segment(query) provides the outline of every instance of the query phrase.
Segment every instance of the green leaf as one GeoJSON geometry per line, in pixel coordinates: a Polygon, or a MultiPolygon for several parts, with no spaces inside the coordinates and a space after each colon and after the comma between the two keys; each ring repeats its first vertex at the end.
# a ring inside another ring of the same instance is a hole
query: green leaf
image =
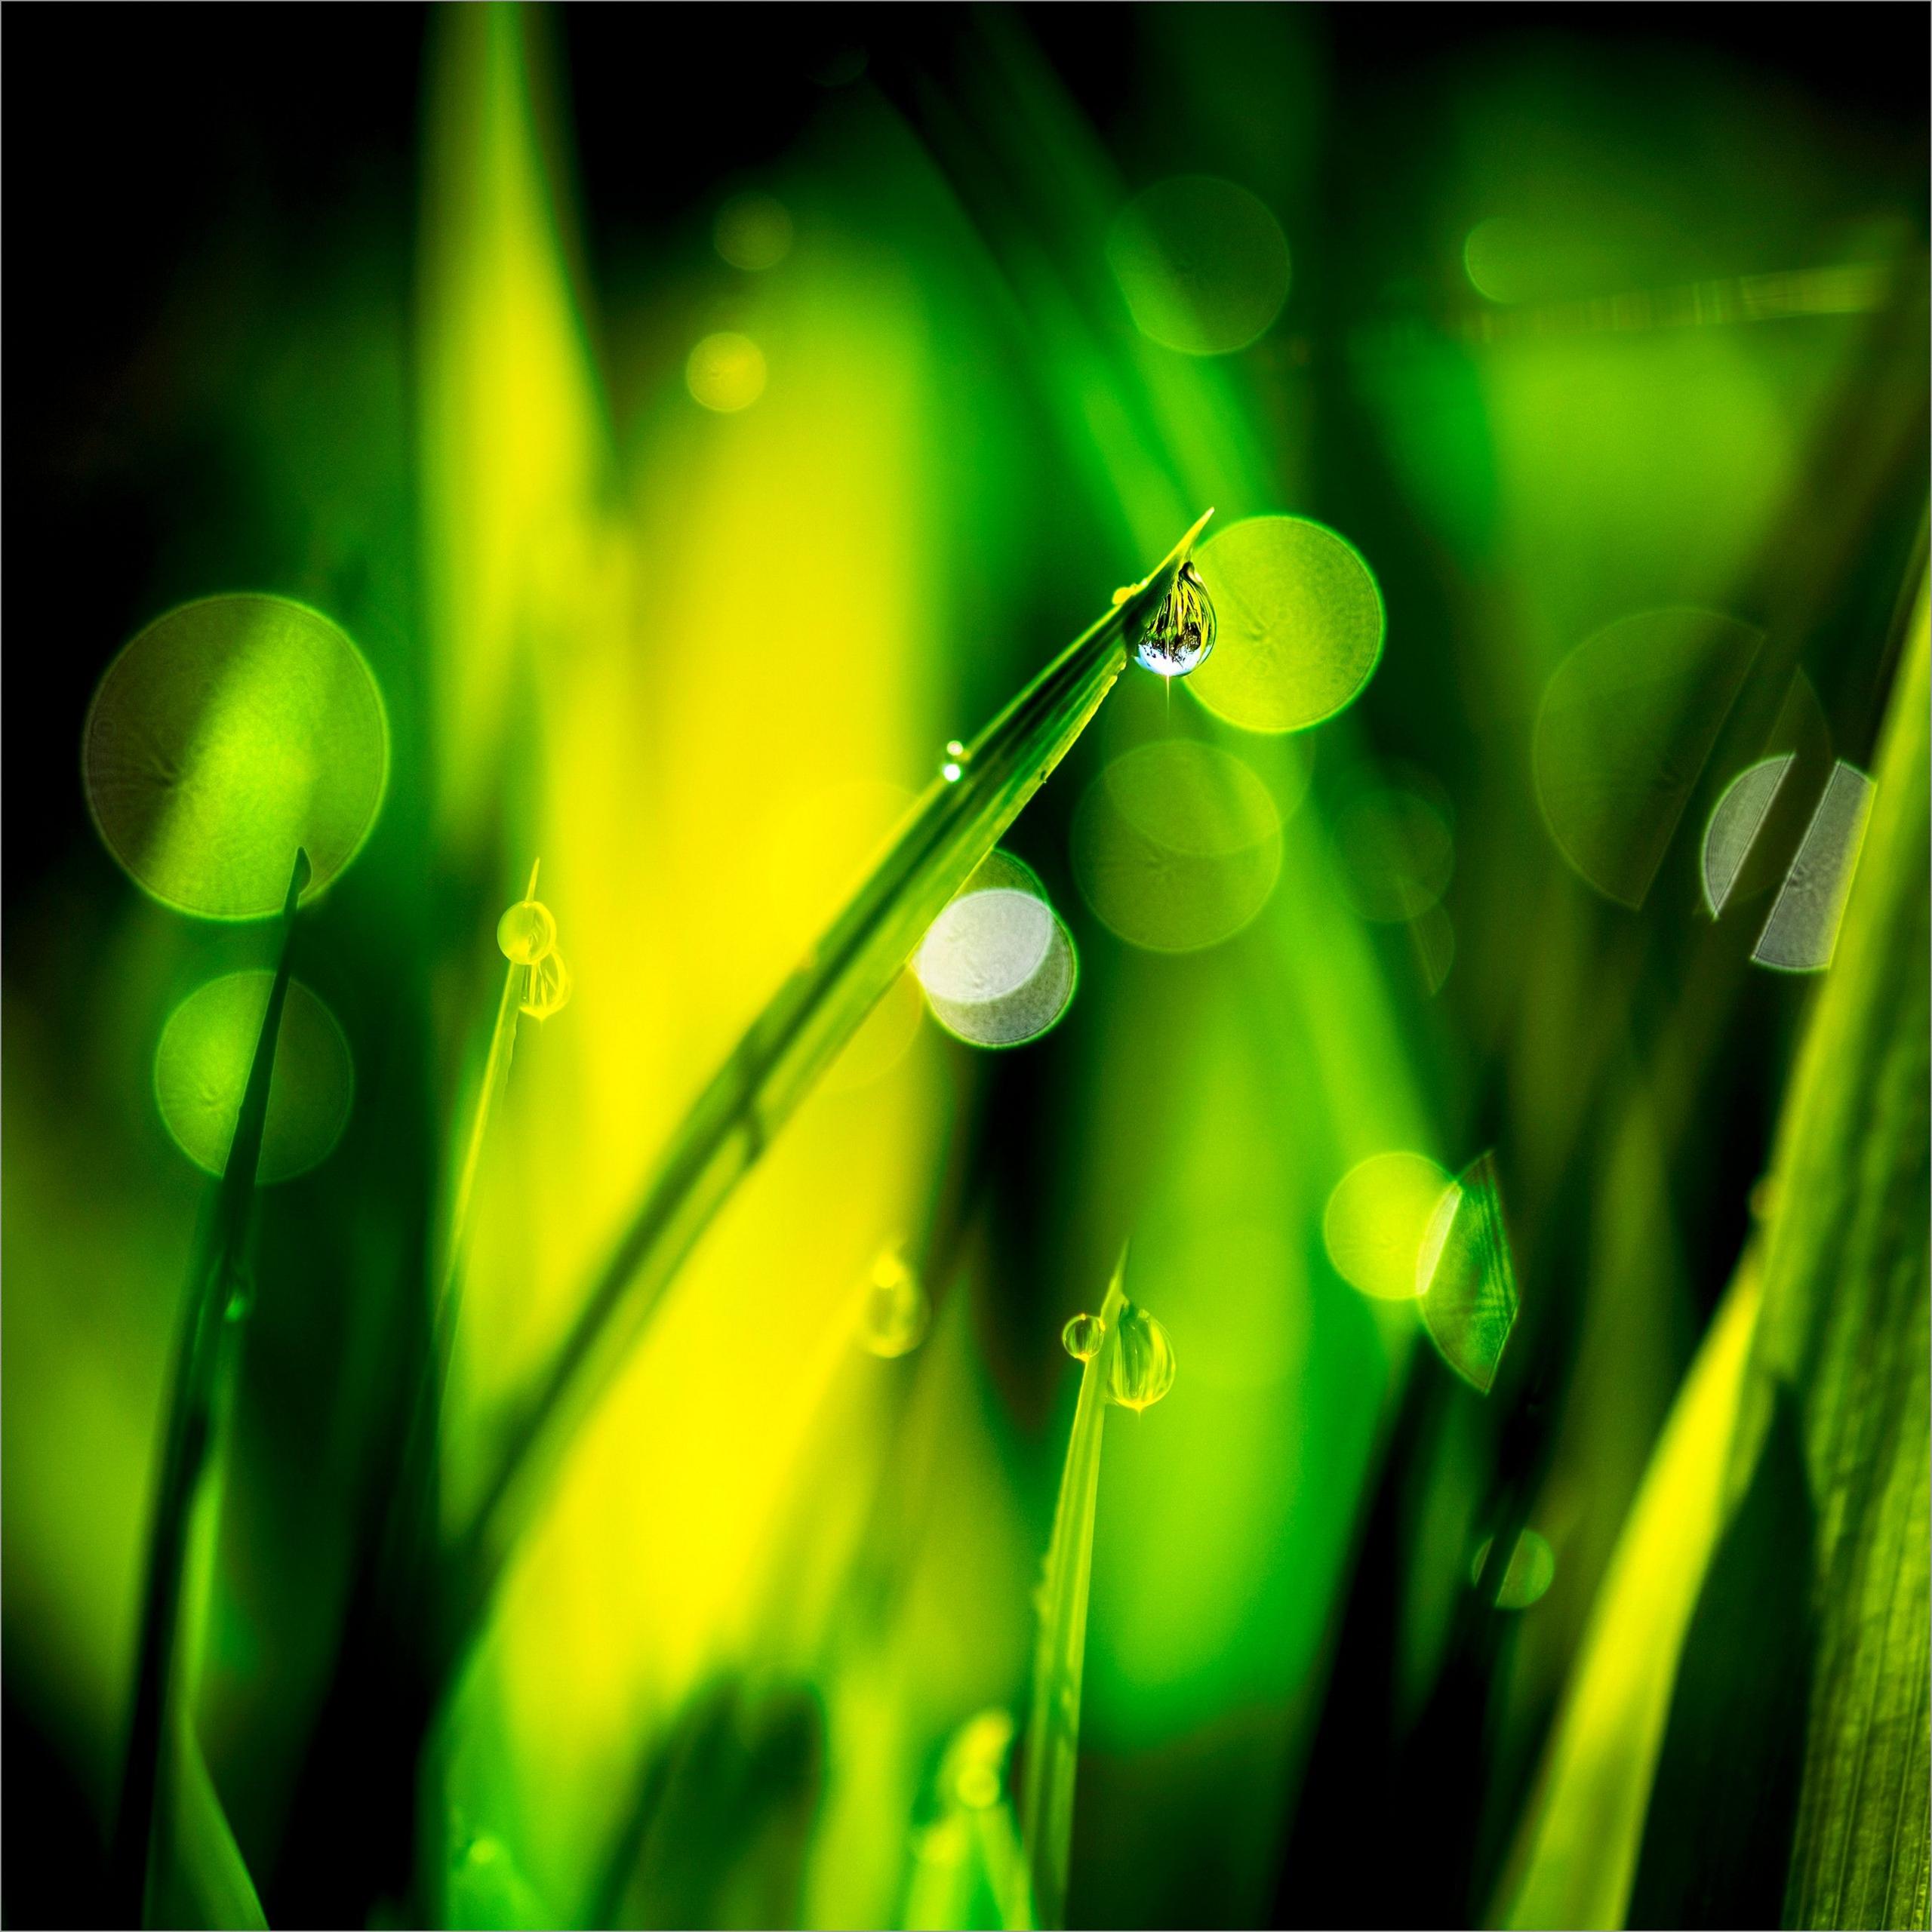
{"type": "Polygon", "coordinates": [[[1524,1818],[1492,1922],[1513,1927],[1611,1928],[1623,1926],[1657,1758],[1663,1742],[1679,1653],[1722,1522],[1724,1466],[1760,1301],[1755,1262],[1746,1257],[1680,1389],[1606,1574],[1555,1722],[1535,1794],[1524,1818]]]}
{"type": "Polygon", "coordinates": [[[894,982],[940,911],[979,865],[1078,738],[1124,668],[1125,646],[1160,605],[1211,512],[1198,520],[1152,573],[1125,593],[1008,704],[965,750],[957,780],[937,780],[917,805],[894,845],[709,1084],[675,1135],[555,1357],[509,1431],[500,1463],[461,1541],[446,1638],[451,1655],[462,1648],[570,1439],[645,1329],[683,1260],[736,1186],[894,982]]]}
{"type": "Polygon", "coordinates": [[[196,1500],[214,1443],[217,1399],[231,1301],[245,1288],[245,1257],[278,1039],[288,986],[297,906],[312,874],[306,852],[297,852],[284,904],[278,959],[239,1108],[230,1149],[192,1266],[183,1302],[145,1573],[133,1710],[123,1769],[112,1857],[114,1888],[129,1923],[139,1917],[150,1867],[158,1798],[166,1780],[165,1740],[177,1719],[178,1631],[196,1500]]]}
{"type": "Polygon", "coordinates": [[[1090,1582],[1105,1411],[1125,1299],[1124,1248],[1097,1318],[1098,1344],[1084,1362],[1040,1596],[1040,1615],[1028,1731],[1022,1834],[1030,1869],[1035,1923],[1049,1929],[1065,1924],[1090,1582]]]}
{"type": "Polygon", "coordinates": [[[158,1926],[219,1928],[266,1927],[268,1922],[189,1721],[179,1712],[170,1724],[174,1751],[167,1785],[168,1826],[157,1844],[146,1901],[145,1922],[158,1926]]]}
{"type": "Polygon", "coordinates": [[[1927,1921],[1928,1650],[1932,1648],[1932,1540],[1928,1537],[1928,1444],[1932,1442],[1932,1387],[1928,1387],[1928,1082],[1932,1081],[1932,1001],[1928,1001],[1928,704],[1927,595],[1922,581],[1903,668],[1891,702],[1868,831],[1835,963],[1823,983],[1802,1051],[1774,1164],[1779,1202],[1769,1241],[1750,1432],[1738,1447],[1740,1462],[1754,1455],[1780,1383],[1792,1390],[1817,1527],[1811,1580],[1820,1609],[1818,1669],[1811,1695],[1797,1826],[1784,1901],[1785,1924],[1801,1926],[1923,1926],[1927,1921]]]}

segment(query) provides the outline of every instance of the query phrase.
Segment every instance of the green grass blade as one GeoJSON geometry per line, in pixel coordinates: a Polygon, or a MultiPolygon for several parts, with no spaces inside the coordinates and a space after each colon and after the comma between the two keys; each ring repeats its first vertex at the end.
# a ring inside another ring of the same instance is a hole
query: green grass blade
{"type": "Polygon", "coordinates": [[[1084,1363],[1042,1585],[1027,1743],[1022,1834],[1030,1871],[1035,1923],[1049,1929],[1065,1925],[1091,1561],[1105,1413],[1119,1316],[1125,1306],[1124,1249],[1100,1312],[1101,1346],[1084,1363]]]}
{"type": "Polygon", "coordinates": [[[1755,1258],[1746,1257],[1684,1381],[1605,1575],[1554,1725],[1537,1792],[1524,1820],[1494,1922],[1514,1927],[1614,1928],[1623,1925],[1681,1648],[1723,1520],[1724,1467],[1760,1300],[1755,1258]]]}
{"type": "Polygon", "coordinates": [[[568,1440],[644,1329],[682,1261],[737,1184],[892,983],[938,912],[988,853],[1079,736],[1124,666],[1124,648],[1163,599],[1207,518],[1203,516],[1152,572],[1058,656],[968,746],[957,782],[936,780],[918,804],[897,841],[703,1091],[675,1135],[554,1360],[509,1431],[499,1464],[460,1542],[446,1640],[453,1652],[463,1644],[568,1440]]]}
{"type": "Polygon", "coordinates": [[[1932,1001],[1928,1001],[1928,705],[1927,608],[1922,579],[1911,639],[1890,709],[1866,843],[1834,964],[1823,985],[1802,1051],[1774,1167],[1780,1192],[1765,1262],[1765,1303],[1758,1371],[1758,1437],[1778,1382],[1795,1392],[1805,1468],[1818,1526],[1813,1580],[1822,1620],[1784,1921],[1795,1926],[1924,1926],[1927,1917],[1928,1649],[1932,1649],[1932,1546],[1927,1522],[1932,1387],[1928,1387],[1927,1089],[1932,1078],[1932,1001]]]}
{"type": "Polygon", "coordinates": [[[195,1500],[211,1448],[217,1384],[230,1298],[242,1286],[277,1040],[289,979],[297,904],[311,873],[306,853],[297,853],[284,908],[279,956],[222,1178],[217,1184],[204,1238],[198,1244],[186,1294],[146,1569],[133,1714],[124,1766],[112,1856],[115,1890],[128,1924],[140,1922],[168,1725],[174,1663],[195,1500]]]}

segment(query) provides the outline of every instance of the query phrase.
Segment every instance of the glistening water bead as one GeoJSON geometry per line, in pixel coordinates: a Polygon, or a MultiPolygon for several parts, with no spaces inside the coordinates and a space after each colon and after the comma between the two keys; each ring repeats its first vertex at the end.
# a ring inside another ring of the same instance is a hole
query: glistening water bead
{"type": "Polygon", "coordinates": [[[1196,567],[1191,560],[1182,565],[1165,598],[1149,620],[1135,648],[1135,660],[1144,668],[1165,678],[1189,675],[1207,660],[1214,648],[1218,626],[1214,608],[1196,567]]]}
{"type": "Polygon", "coordinates": [[[1119,1317],[1117,1343],[1109,1371],[1108,1393],[1111,1401],[1140,1413],[1161,1401],[1172,1387],[1177,1364],[1173,1345],[1163,1325],[1143,1309],[1130,1303],[1119,1317]]]}
{"type": "Polygon", "coordinates": [[[509,906],[501,916],[497,931],[497,943],[504,956],[514,964],[534,965],[554,949],[558,939],[555,918],[546,906],[533,898],[525,898],[509,906]]]}
{"type": "Polygon", "coordinates": [[[1099,1352],[1104,1336],[1104,1330],[1097,1317],[1084,1312],[1070,1318],[1062,1331],[1063,1344],[1069,1355],[1083,1363],[1091,1360],[1099,1352]]]}

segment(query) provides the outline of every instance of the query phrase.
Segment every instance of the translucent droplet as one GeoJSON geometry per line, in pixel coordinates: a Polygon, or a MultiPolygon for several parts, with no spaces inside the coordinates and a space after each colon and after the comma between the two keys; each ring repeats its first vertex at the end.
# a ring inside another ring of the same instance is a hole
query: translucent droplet
{"type": "Polygon", "coordinates": [[[1789,971],[1822,971],[1830,964],[1862,847],[1875,787],[1872,780],[1842,760],[1836,764],[1752,956],[1759,963],[1789,971]]]}
{"type": "Polygon", "coordinates": [[[554,949],[557,939],[557,924],[549,909],[538,900],[524,899],[512,905],[502,915],[497,929],[497,941],[503,955],[513,964],[532,966],[554,949]]]}
{"type": "Polygon", "coordinates": [[[957,783],[961,777],[970,756],[968,749],[962,741],[954,739],[947,740],[940,768],[941,777],[949,783],[957,783]]]}
{"type": "Polygon", "coordinates": [[[1577,873],[1605,897],[1632,909],[1642,904],[1762,638],[1752,627],[1718,612],[1674,608],[1634,614],[1599,630],[1569,653],[1550,678],[1537,718],[1532,765],[1538,799],[1554,842],[1577,873]]]}
{"type": "Polygon", "coordinates": [[[1340,1275],[1364,1294],[1389,1300],[1412,1300],[1421,1291],[1417,1263],[1437,1209],[1454,1183],[1439,1164],[1419,1152],[1398,1151],[1372,1155],[1349,1170],[1331,1192],[1323,1216],[1323,1239],[1331,1260],[1340,1275]]]}
{"type": "Polygon", "coordinates": [[[574,988],[573,979],[560,952],[554,946],[528,969],[528,978],[519,1008],[522,1014],[540,1021],[553,1016],[569,1002],[574,988]]]}
{"type": "Polygon", "coordinates": [[[1706,903],[1714,918],[1721,914],[1797,755],[1789,752],[1762,761],[1746,770],[1730,782],[1713,811],[1705,835],[1703,871],[1706,903]]]}
{"type": "Polygon", "coordinates": [[[1084,1312],[1069,1319],[1063,1327],[1061,1337],[1064,1348],[1072,1358],[1083,1362],[1093,1359],[1098,1353],[1104,1340],[1104,1329],[1097,1316],[1084,1312]]]}
{"type": "MultiPolygon", "coordinates": [[[[220,1175],[227,1164],[245,1084],[260,1038],[275,975],[259,969],[226,976],[204,984],[178,1006],[164,1027],[155,1055],[154,1088],[157,1105],[168,1132],[191,1161],[211,1174],[220,1175]]],[[[288,986],[277,1041],[257,1178],[262,1185],[285,1180],[318,1164],[332,1150],[346,1126],[352,1103],[355,1076],[347,1042],[329,1008],[305,985],[291,979],[288,986]]]]}
{"type": "Polygon", "coordinates": [[[1430,1221],[1417,1259],[1417,1279],[1425,1325],[1447,1364],[1481,1393],[1488,1392],[1517,1315],[1518,1296],[1494,1155],[1486,1153],[1470,1165],[1443,1195],[1430,1221]]]}
{"type": "Polygon", "coordinates": [[[1214,647],[1217,627],[1215,609],[1196,566],[1190,561],[1182,565],[1166,598],[1148,620],[1135,646],[1135,660],[1143,668],[1164,678],[1189,676],[1205,661],[1214,647]]]}
{"type": "Polygon", "coordinates": [[[252,1284],[245,1281],[237,1284],[232,1291],[224,1306],[224,1317],[228,1322],[238,1324],[246,1320],[252,1311],[255,1298],[252,1284]]]}
{"type": "Polygon", "coordinates": [[[1171,1389],[1177,1366],[1172,1343],[1163,1325],[1143,1309],[1130,1303],[1119,1316],[1118,1332],[1109,1370],[1108,1393],[1112,1401],[1139,1412],[1160,1401],[1171,1389]]]}
{"type": "Polygon", "coordinates": [[[859,1320],[859,1339],[866,1350],[882,1358],[895,1359],[911,1352],[922,1340],[930,1324],[931,1304],[922,1284],[897,1250],[888,1250],[875,1263],[859,1320]]]}
{"type": "MultiPolygon", "coordinates": [[[[1548,1540],[1536,1531],[1524,1528],[1512,1551],[1494,1606],[1500,1610],[1518,1611],[1528,1607],[1546,1594],[1554,1580],[1556,1561],[1548,1540]]],[[[1479,1582],[1493,1540],[1486,1537],[1478,1548],[1471,1567],[1472,1586],[1479,1582]]]]}
{"type": "Polygon", "coordinates": [[[322,891],[353,859],[374,824],[386,789],[389,755],[387,720],[374,676],[349,637],[321,614],[280,596],[245,594],[206,598],[165,614],[140,632],[109,666],[91,703],[83,731],[83,777],[89,808],[108,849],[144,891],[175,909],[212,919],[242,920],[272,915],[283,905],[294,853],[305,849],[312,864],[305,900],[322,891]]]}
{"type": "Polygon", "coordinates": [[[1185,354],[1204,356],[1229,354],[1255,340],[1272,323],[1287,297],[1292,274],[1289,250],[1280,225],[1266,205],[1251,192],[1227,180],[1204,175],[1183,175],[1160,182],[1136,197],[1118,217],[1106,241],[1106,257],[1137,328],[1152,341],[1185,354]]]}
{"type": "Polygon", "coordinates": [[[1243,730],[1265,733],[1297,731],[1321,722],[1352,703],[1373,673],[1381,656],[1386,623],[1380,593],[1365,561],[1343,537],[1316,522],[1299,517],[1275,515],[1247,518],[1221,531],[1202,546],[1199,565],[1214,584],[1223,640],[1215,657],[1190,681],[1189,688],[1212,712],[1243,730]]]}

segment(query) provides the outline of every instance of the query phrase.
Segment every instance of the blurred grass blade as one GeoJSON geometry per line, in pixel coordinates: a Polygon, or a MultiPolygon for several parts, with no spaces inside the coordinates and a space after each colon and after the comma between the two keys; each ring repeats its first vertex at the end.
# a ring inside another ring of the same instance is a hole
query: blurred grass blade
{"type": "Polygon", "coordinates": [[[155,1861],[146,1908],[146,1923],[168,1927],[264,1928],[268,1922],[189,1720],[177,1707],[168,1725],[174,1757],[169,1780],[172,1798],[170,1844],[155,1861]]]}
{"type": "Polygon", "coordinates": [[[1760,1300],[1755,1255],[1748,1252],[1678,1394],[1607,1570],[1553,1729],[1537,1789],[1525,1819],[1495,1922],[1516,1928],[1622,1927],[1684,1635],[1722,1524],[1724,1469],[1760,1300]]]}
{"type": "Polygon", "coordinates": [[[1779,1204],[1767,1249],[1763,1323],[1742,1454],[1755,1455],[1780,1383],[1792,1389],[1817,1524],[1813,1583],[1820,1610],[1819,1648],[1783,1921],[1794,1926],[1923,1926],[1927,1919],[1928,1651],[1932,1646],[1932,1540],[1927,1537],[1932,1387],[1928,1386],[1927,1088],[1932,1079],[1932,1001],[1928,1001],[1928,704],[1927,604],[1923,577],[1911,637],[1889,709],[1868,832],[1835,962],[1817,997],[1780,1136],[1775,1164],[1779,1204]]]}
{"type": "Polygon", "coordinates": [[[675,1135],[552,1363],[509,1431],[498,1466],[460,1542],[446,1642],[460,1649],[568,1442],[647,1324],[666,1286],[714,1214],[895,979],[941,909],[988,853],[1079,736],[1124,666],[1124,648],[1163,600],[1211,511],[1198,519],[1159,565],[1062,652],[968,746],[956,781],[935,780],[894,847],[714,1077],[675,1135]]]}
{"type": "Polygon", "coordinates": [[[216,1392],[230,1300],[242,1287],[278,1035],[288,986],[297,904],[311,874],[306,854],[297,851],[284,906],[279,958],[238,1114],[229,1156],[194,1260],[186,1294],[146,1569],[134,1706],[117,1816],[112,1866],[116,1897],[130,1924],[140,1921],[171,1699],[174,1663],[195,1500],[212,1447],[216,1392]]]}
{"type": "Polygon", "coordinates": [[[1100,1346],[1084,1362],[1042,1584],[1025,1770],[1023,1838],[1029,1867],[1036,1924],[1050,1929],[1065,1925],[1091,1572],[1105,1411],[1119,1318],[1125,1306],[1124,1248],[1100,1312],[1100,1346]]]}

